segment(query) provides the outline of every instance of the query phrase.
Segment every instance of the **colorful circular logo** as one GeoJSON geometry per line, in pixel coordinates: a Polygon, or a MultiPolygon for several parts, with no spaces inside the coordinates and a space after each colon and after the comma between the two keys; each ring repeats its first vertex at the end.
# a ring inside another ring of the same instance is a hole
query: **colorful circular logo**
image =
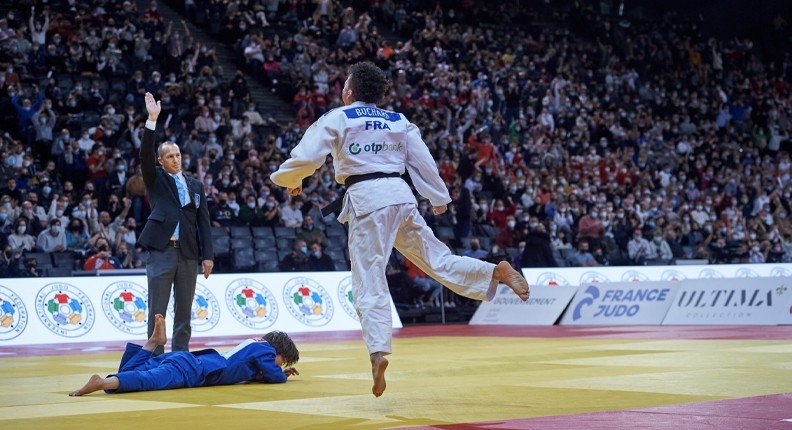
{"type": "Polygon", "coordinates": [[[704,269],[700,272],[699,277],[699,279],[706,279],[723,278],[722,274],[716,270],[712,269],[704,269]]]}
{"type": "Polygon", "coordinates": [[[638,271],[634,270],[628,270],[623,273],[621,280],[623,282],[642,282],[650,280],[646,275],[638,271]]]}
{"type": "Polygon", "coordinates": [[[581,275],[579,283],[581,285],[589,283],[594,283],[609,282],[609,280],[606,276],[601,273],[594,271],[587,271],[581,275]]]}
{"type": "Polygon", "coordinates": [[[13,339],[20,335],[25,330],[28,320],[28,316],[26,308],[23,301],[12,291],[6,287],[0,286],[0,341],[5,341],[13,339]]]}
{"type": "Polygon", "coordinates": [[[147,301],[148,294],[147,289],[134,282],[126,281],[119,281],[110,284],[104,291],[102,297],[102,305],[104,312],[111,324],[121,331],[125,333],[137,335],[145,335],[147,331],[148,306],[147,301]]]}
{"type": "Polygon", "coordinates": [[[759,277],[759,274],[755,271],[751,269],[747,268],[741,268],[736,271],[735,276],[737,278],[748,278],[759,277]]]}
{"type": "Polygon", "coordinates": [[[669,269],[664,271],[661,275],[661,281],[678,281],[687,279],[687,276],[677,270],[669,269]]]}
{"type": "Polygon", "coordinates": [[[332,319],[333,313],[333,305],[330,297],[326,290],[320,285],[311,279],[303,277],[290,279],[286,284],[283,291],[285,306],[295,319],[308,326],[317,327],[325,325],[332,319]]]}
{"type": "MultiPolygon", "coordinates": [[[[209,288],[200,283],[196,283],[196,288],[193,301],[191,307],[191,320],[190,324],[193,331],[200,332],[205,332],[214,328],[220,320],[220,308],[219,303],[216,297],[209,288]]],[[[175,318],[173,296],[171,295],[168,306],[168,313],[172,319],[175,318]]]]}
{"type": "Polygon", "coordinates": [[[569,282],[562,276],[556,273],[552,272],[544,272],[537,277],[536,284],[540,285],[555,286],[568,286],[569,282]]]}
{"type": "Polygon", "coordinates": [[[354,308],[354,299],[352,291],[352,277],[348,276],[340,281],[338,289],[338,299],[341,307],[345,312],[348,315],[354,320],[359,321],[359,318],[354,308]]]}
{"type": "Polygon", "coordinates": [[[275,297],[267,287],[255,280],[248,278],[242,278],[232,281],[226,289],[225,297],[227,306],[236,320],[247,327],[255,329],[265,329],[273,325],[277,319],[279,312],[275,297]]]}
{"type": "Polygon", "coordinates": [[[54,334],[64,337],[72,338],[81,336],[90,331],[95,321],[95,312],[94,307],[85,293],[75,286],[64,282],[56,282],[45,285],[37,294],[36,303],[37,314],[42,323],[54,334]]]}

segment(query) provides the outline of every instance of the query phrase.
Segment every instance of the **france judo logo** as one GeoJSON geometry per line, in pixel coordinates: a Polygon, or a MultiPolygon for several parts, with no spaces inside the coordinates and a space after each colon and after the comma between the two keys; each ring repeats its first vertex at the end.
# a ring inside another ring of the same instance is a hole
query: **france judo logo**
{"type": "Polygon", "coordinates": [[[311,279],[302,277],[298,277],[288,281],[284,287],[283,291],[285,304],[291,315],[300,322],[308,326],[317,327],[325,325],[332,319],[333,313],[333,306],[330,296],[323,287],[311,279]]]}
{"type": "Polygon", "coordinates": [[[82,336],[91,330],[95,321],[95,312],[94,307],[85,293],[73,285],[62,282],[54,282],[46,285],[37,293],[36,306],[38,316],[41,321],[50,331],[59,336],[71,338],[82,336]]]}
{"type": "Polygon", "coordinates": [[[584,296],[578,303],[575,307],[573,311],[573,320],[575,321],[583,317],[582,309],[589,306],[593,305],[595,301],[599,298],[600,292],[598,288],[593,285],[589,285],[584,292],[584,296]]]}
{"type": "Polygon", "coordinates": [[[792,271],[782,267],[776,267],[771,270],[770,275],[772,277],[792,277],[792,271]]]}
{"type": "Polygon", "coordinates": [[[148,313],[147,294],[147,290],[136,283],[127,281],[118,281],[110,284],[104,291],[102,297],[102,305],[104,312],[111,324],[121,331],[125,333],[137,335],[144,335],[147,331],[147,319],[148,313]]]}
{"type": "Polygon", "coordinates": [[[338,299],[341,307],[353,320],[359,321],[359,317],[354,309],[354,299],[352,291],[352,276],[342,279],[338,288],[338,299]]]}
{"type": "MultiPolygon", "coordinates": [[[[205,332],[214,328],[220,320],[220,308],[219,303],[216,297],[209,288],[200,283],[196,283],[196,288],[191,307],[191,327],[193,331],[200,332],[205,332]]],[[[168,312],[171,318],[175,318],[173,296],[171,296],[168,306],[168,312]]]]}
{"type": "Polygon", "coordinates": [[[245,326],[254,329],[264,329],[273,325],[277,319],[279,312],[275,297],[267,287],[255,280],[248,278],[241,278],[231,282],[227,288],[225,296],[226,300],[226,305],[235,319],[245,326]]]}
{"type": "Polygon", "coordinates": [[[5,341],[13,339],[20,335],[26,328],[28,320],[28,316],[26,308],[23,301],[12,291],[4,287],[0,286],[0,341],[5,341]]]}

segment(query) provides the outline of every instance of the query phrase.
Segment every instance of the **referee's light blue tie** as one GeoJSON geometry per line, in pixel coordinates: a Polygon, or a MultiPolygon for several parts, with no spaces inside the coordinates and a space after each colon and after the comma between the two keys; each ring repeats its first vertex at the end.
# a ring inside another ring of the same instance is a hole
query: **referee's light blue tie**
{"type": "MultiPolygon", "coordinates": [[[[186,191],[182,182],[177,174],[171,174],[174,180],[176,185],[181,206],[186,206],[186,191]]],[[[178,221],[173,235],[177,241],[179,239],[179,224],[178,221]]]]}

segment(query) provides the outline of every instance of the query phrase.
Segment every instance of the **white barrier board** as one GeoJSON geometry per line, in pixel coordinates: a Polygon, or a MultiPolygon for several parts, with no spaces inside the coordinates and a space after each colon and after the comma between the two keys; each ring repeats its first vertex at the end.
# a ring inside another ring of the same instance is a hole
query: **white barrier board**
{"type": "Polygon", "coordinates": [[[553,325],[557,320],[575,293],[577,288],[567,287],[553,287],[537,285],[531,287],[529,301],[523,302],[508,286],[500,285],[496,294],[492,301],[481,303],[469,322],[470,325],[553,325]]]}
{"type": "MultiPolygon", "coordinates": [[[[345,330],[360,330],[360,324],[352,303],[350,272],[311,272],[307,273],[276,273],[212,274],[208,280],[199,275],[192,311],[192,337],[204,337],[246,335],[261,335],[269,331],[278,330],[292,333],[345,330]]],[[[145,340],[147,332],[148,304],[146,276],[93,277],[0,279],[0,346],[11,345],[122,340],[145,340]]],[[[391,312],[394,328],[403,327],[391,299],[391,312]]],[[[173,315],[170,305],[167,318],[171,324],[173,315]]]]}
{"type": "Polygon", "coordinates": [[[680,282],[680,289],[663,321],[663,325],[759,325],[792,324],[792,285],[789,278],[769,277],[751,278],[688,280],[680,282]]]}
{"type": "Polygon", "coordinates": [[[522,268],[523,274],[530,285],[578,286],[589,283],[608,282],[677,281],[687,279],[741,278],[764,277],[792,277],[792,264],[786,263],[777,264],[691,265],[657,266],[612,266],[590,267],[546,268],[522,268]]]}
{"type": "Polygon", "coordinates": [[[663,281],[647,281],[638,283],[633,282],[595,283],[584,284],[579,287],[569,307],[562,317],[561,325],[660,325],[679,289],[679,283],[663,281]]]}

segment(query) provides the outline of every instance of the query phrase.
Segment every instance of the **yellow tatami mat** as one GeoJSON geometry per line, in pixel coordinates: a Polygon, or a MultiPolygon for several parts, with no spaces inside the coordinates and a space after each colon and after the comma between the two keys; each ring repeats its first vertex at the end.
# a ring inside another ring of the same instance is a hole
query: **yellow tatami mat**
{"type": "MultiPolygon", "coordinates": [[[[301,374],[283,385],[256,384],[109,395],[99,392],[75,399],[66,394],[82,386],[92,373],[107,374],[116,370],[120,352],[38,357],[0,356],[0,429],[146,429],[150,428],[219,429],[371,429],[452,424],[616,410],[781,393],[792,391],[792,344],[786,340],[687,340],[580,337],[413,336],[395,339],[387,375],[388,387],[382,398],[372,397],[370,365],[361,340],[298,343],[302,358],[297,367],[301,374]]],[[[468,326],[457,327],[463,334],[468,326]]]]}

